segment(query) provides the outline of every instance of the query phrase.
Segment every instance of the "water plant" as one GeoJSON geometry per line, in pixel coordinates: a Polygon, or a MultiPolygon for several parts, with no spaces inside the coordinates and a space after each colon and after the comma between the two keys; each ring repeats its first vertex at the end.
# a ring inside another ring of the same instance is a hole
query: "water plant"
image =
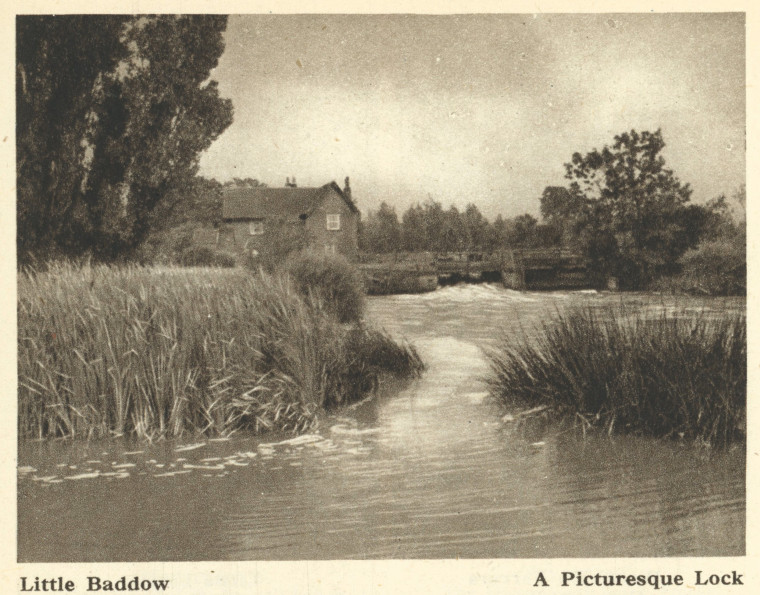
{"type": "Polygon", "coordinates": [[[675,437],[721,447],[746,436],[746,388],[747,366],[746,317],[742,314],[727,314],[704,311],[692,316],[674,316],[663,312],[653,316],[645,311],[608,306],[599,308],[584,307],[557,314],[544,324],[535,340],[507,338],[488,353],[491,371],[489,379],[491,393],[507,408],[538,408],[557,417],[576,420],[585,428],[600,427],[611,433],[615,431],[630,432],[657,437],[675,437]]]}
{"type": "Polygon", "coordinates": [[[52,264],[43,272],[28,270],[18,273],[18,429],[20,438],[85,437],[131,434],[150,439],[187,433],[228,434],[239,429],[301,431],[314,425],[319,410],[356,399],[377,383],[373,379],[382,373],[415,374],[423,367],[413,347],[394,342],[389,336],[365,326],[341,324],[319,299],[297,292],[287,276],[254,275],[239,269],[109,267],[52,264]]]}
{"type": "Polygon", "coordinates": [[[285,263],[284,269],[290,276],[294,285],[301,294],[322,300],[326,308],[330,311],[342,322],[357,322],[363,314],[365,293],[362,278],[357,268],[343,256],[322,254],[311,251],[304,251],[290,255],[285,263]]]}

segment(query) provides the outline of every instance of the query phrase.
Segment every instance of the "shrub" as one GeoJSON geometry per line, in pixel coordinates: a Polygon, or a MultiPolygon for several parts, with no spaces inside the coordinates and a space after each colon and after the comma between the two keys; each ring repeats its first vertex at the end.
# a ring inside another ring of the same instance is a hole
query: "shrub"
{"type": "Polygon", "coordinates": [[[356,267],[342,256],[317,254],[313,252],[302,252],[289,257],[285,265],[285,270],[292,280],[296,289],[304,295],[311,295],[316,299],[322,301],[327,309],[341,322],[354,322],[359,320],[363,314],[365,294],[362,279],[356,267]]]}
{"type": "Polygon", "coordinates": [[[746,321],[743,315],[727,315],[716,318],[704,313],[690,319],[661,316],[656,318],[611,308],[596,310],[587,308],[560,315],[544,325],[540,337],[534,342],[506,340],[488,354],[491,367],[490,386],[492,394],[505,406],[545,406],[560,417],[570,416],[586,425],[659,437],[679,437],[724,446],[744,436],[746,419],[746,321]]]}
{"type": "Polygon", "coordinates": [[[743,239],[735,238],[723,238],[701,244],[697,249],[687,252],[681,260],[682,270],[678,284],[680,288],[691,293],[697,293],[711,295],[744,295],[746,291],[746,251],[743,239]]]}

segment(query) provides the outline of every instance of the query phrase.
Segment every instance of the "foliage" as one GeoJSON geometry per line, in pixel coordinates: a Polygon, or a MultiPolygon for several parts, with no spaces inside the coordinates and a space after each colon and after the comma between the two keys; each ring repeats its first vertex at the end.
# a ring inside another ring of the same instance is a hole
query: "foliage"
{"type": "Polygon", "coordinates": [[[559,243],[564,246],[575,246],[579,232],[578,225],[581,219],[578,215],[584,212],[585,202],[582,195],[571,193],[566,187],[548,186],[543,192],[540,200],[541,206],[541,215],[548,225],[553,228],[560,237],[559,243]]]}
{"type": "Polygon", "coordinates": [[[383,202],[377,212],[368,214],[366,222],[362,222],[361,242],[360,249],[380,253],[388,253],[400,249],[401,233],[401,226],[394,208],[383,202]]]}
{"type": "MultiPolygon", "coordinates": [[[[221,185],[215,180],[209,180],[196,175],[183,191],[174,190],[162,201],[157,206],[153,213],[149,232],[134,254],[134,260],[146,264],[182,264],[185,260],[182,255],[197,246],[197,234],[223,230],[221,185]]],[[[214,247],[213,252],[219,252],[214,247]]]]}
{"type": "Polygon", "coordinates": [[[686,252],[681,260],[682,270],[678,278],[678,289],[690,293],[696,293],[708,295],[746,295],[746,252],[744,242],[736,239],[724,238],[701,243],[696,249],[686,252]]]}
{"type": "Polygon", "coordinates": [[[464,235],[464,240],[457,243],[464,244],[467,249],[485,249],[490,240],[489,235],[489,223],[475,204],[471,203],[466,206],[465,211],[458,215],[459,225],[454,228],[459,229],[464,235]]]}
{"type": "Polygon", "coordinates": [[[189,223],[207,227],[218,227],[222,222],[222,185],[214,179],[208,179],[197,175],[187,181],[183,187],[171,190],[166,196],[164,200],[160,201],[154,210],[149,232],[158,234],[174,227],[189,223]]]}
{"type": "Polygon", "coordinates": [[[226,16],[155,16],[24,16],[17,18],[18,58],[17,62],[18,252],[21,261],[34,254],[93,254],[97,259],[111,260],[132,252],[144,239],[155,220],[156,208],[165,200],[179,199],[196,172],[200,153],[232,122],[231,103],[219,97],[216,83],[208,78],[223,50],[222,34],[226,26],[226,16]]]}
{"type": "Polygon", "coordinates": [[[18,16],[17,21],[16,111],[17,121],[17,208],[18,250],[20,257],[31,250],[52,248],[64,232],[63,227],[72,217],[74,209],[83,209],[80,187],[82,182],[84,151],[80,145],[88,133],[88,119],[92,110],[94,90],[99,86],[104,72],[113,72],[119,63],[127,57],[128,51],[120,39],[127,20],[125,17],[67,15],[58,17],[36,16],[18,16]]]}
{"type": "Polygon", "coordinates": [[[579,420],[585,426],[600,426],[609,431],[631,432],[659,437],[679,437],[723,447],[745,436],[747,352],[745,316],[702,313],[690,318],[679,318],[663,314],[652,317],[645,313],[612,308],[596,310],[587,308],[572,311],[544,324],[536,342],[523,341],[517,344],[511,336],[489,354],[492,373],[490,379],[491,391],[504,406],[548,407],[554,414],[579,420]]]}
{"type": "Polygon", "coordinates": [[[661,131],[639,133],[633,130],[615,137],[612,145],[582,155],[576,152],[569,163],[565,164],[566,176],[572,182],[567,192],[547,187],[542,198],[542,214],[549,220],[564,222],[563,232],[570,231],[575,241],[585,252],[591,268],[603,276],[612,275],[619,277],[625,288],[641,288],[663,273],[671,272],[682,254],[697,243],[706,217],[704,208],[687,204],[692,193],[688,184],[682,184],[666,165],[661,153],[665,145],[661,131]]]}
{"type": "Polygon", "coordinates": [[[223,184],[225,188],[229,187],[246,188],[266,187],[267,185],[254,178],[247,177],[243,179],[237,177],[233,177],[233,179],[228,181],[223,184]]]}
{"type": "Polygon", "coordinates": [[[304,296],[310,296],[323,302],[325,308],[341,322],[355,322],[361,319],[364,307],[364,288],[361,276],[357,268],[341,255],[328,255],[307,251],[290,256],[284,268],[291,278],[296,289],[304,296]]]}
{"type": "Polygon", "coordinates": [[[529,238],[535,235],[538,222],[536,218],[528,214],[524,214],[515,218],[514,222],[513,222],[511,234],[513,238],[513,242],[517,245],[523,246],[529,243],[529,238]]]}
{"type": "Polygon", "coordinates": [[[306,236],[300,223],[293,223],[284,219],[271,217],[267,219],[266,249],[261,253],[252,248],[247,248],[242,256],[243,265],[252,271],[263,270],[270,274],[280,270],[291,255],[298,253],[306,248],[306,236]]]}
{"type": "Polygon", "coordinates": [[[744,211],[746,199],[746,191],[743,185],[730,200],[723,195],[710,202],[707,207],[702,239],[696,248],[686,251],[679,262],[680,270],[674,275],[659,280],[654,288],[673,292],[709,295],[746,295],[746,225],[744,211]]]}
{"type": "Polygon", "coordinates": [[[383,202],[378,212],[369,212],[360,229],[360,248],[369,253],[409,252],[456,252],[473,251],[490,252],[512,248],[559,246],[560,236],[553,227],[541,224],[533,217],[527,214],[511,219],[505,219],[500,215],[491,223],[482,214],[476,205],[470,202],[462,213],[453,205],[446,209],[438,202],[431,199],[424,203],[410,206],[403,214],[400,222],[394,209],[383,202]]]}
{"type": "Polygon", "coordinates": [[[320,408],[350,402],[376,386],[379,376],[389,372],[400,376],[419,373],[422,365],[413,347],[398,343],[371,328],[339,324],[317,301],[300,296],[285,277],[254,276],[242,270],[83,266],[52,263],[44,274],[27,270],[18,275],[18,433],[22,438],[89,437],[132,434],[148,439],[192,433],[229,434],[242,429],[254,431],[280,430],[298,432],[314,426],[320,408]]]}

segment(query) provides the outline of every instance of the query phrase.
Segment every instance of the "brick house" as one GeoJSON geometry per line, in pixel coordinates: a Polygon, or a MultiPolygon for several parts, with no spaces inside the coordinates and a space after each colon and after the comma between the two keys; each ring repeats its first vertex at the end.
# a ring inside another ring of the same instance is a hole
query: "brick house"
{"type": "Polygon", "coordinates": [[[225,190],[222,197],[222,215],[224,231],[220,236],[220,244],[232,251],[264,254],[268,249],[281,251],[283,244],[310,248],[314,250],[332,254],[342,254],[351,260],[358,259],[358,234],[359,212],[352,200],[349,180],[347,177],[345,188],[341,189],[334,181],[323,186],[314,188],[298,187],[288,179],[286,186],[281,188],[259,187],[230,188],[225,190]]]}

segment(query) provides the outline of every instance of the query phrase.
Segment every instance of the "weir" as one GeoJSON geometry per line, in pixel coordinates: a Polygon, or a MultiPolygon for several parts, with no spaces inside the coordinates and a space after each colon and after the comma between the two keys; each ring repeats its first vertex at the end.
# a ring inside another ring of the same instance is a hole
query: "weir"
{"type": "Polygon", "coordinates": [[[467,282],[500,281],[506,288],[518,290],[549,290],[586,288],[591,286],[590,276],[582,256],[567,250],[557,249],[523,249],[491,252],[421,253],[405,253],[365,256],[361,266],[370,293],[410,293],[432,291],[440,284],[461,281],[467,282]]]}
{"type": "Polygon", "coordinates": [[[561,249],[551,250],[521,250],[509,251],[502,253],[504,257],[501,264],[502,281],[505,287],[513,289],[529,289],[533,290],[550,289],[577,289],[591,286],[587,268],[582,257],[570,251],[561,249]]]}

